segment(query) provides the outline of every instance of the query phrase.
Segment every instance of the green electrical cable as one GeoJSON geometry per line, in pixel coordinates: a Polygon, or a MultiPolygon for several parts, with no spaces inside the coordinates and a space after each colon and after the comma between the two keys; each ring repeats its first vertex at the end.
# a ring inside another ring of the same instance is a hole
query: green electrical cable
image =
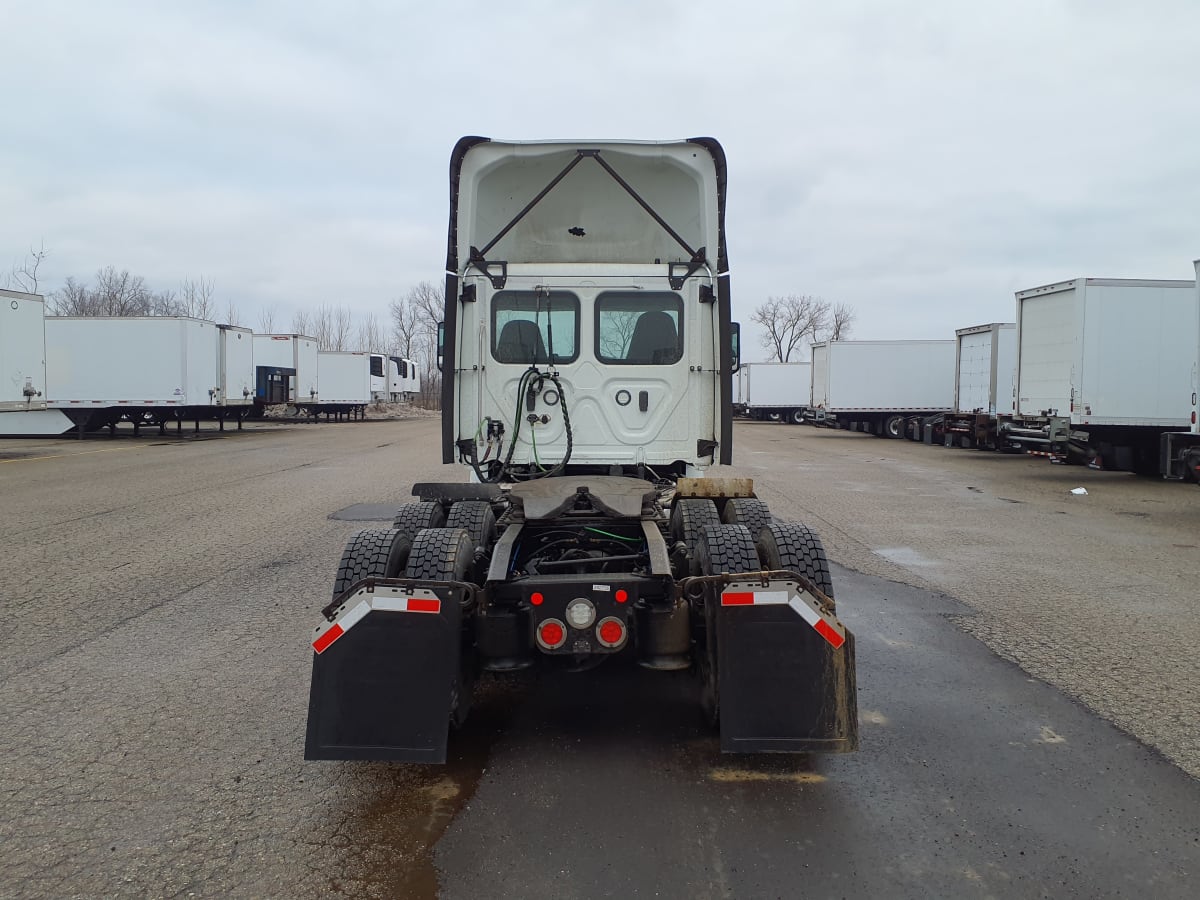
{"type": "Polygon", "coordinates": [[[592,527],[586,527],[584,530],[622,541],[637,543],[642,543],[642,538],[632,538],[619,535],[596,528],[592,527]]]}

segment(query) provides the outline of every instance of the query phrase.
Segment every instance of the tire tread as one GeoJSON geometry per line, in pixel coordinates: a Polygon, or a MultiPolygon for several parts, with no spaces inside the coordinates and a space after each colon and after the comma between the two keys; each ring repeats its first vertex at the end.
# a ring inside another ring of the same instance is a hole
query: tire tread
{"type": "Polygon", "coordinates": [[[795,571],[805,576],[833,601],[834,591],[827,557],[819,536],[811,529],[801,524],[791,523],[777,523],[765,527],[758,537],[759,552],[767,567],[795,571]]]}
{"type": "Polygon", "coordinates": [[[454,527],[422,529],[414,539],[407,563],[406,577],[435,580],[464,580],[468,573],[474,550],[473,538],[465,529],[454,527]]]}
{"type": "Polygon", "coordinates": [[[369,577],[393,577],[399,572],[389,571],[395,558],[394,552],[399,532],[393,529],[364,529],[355,533],[348,542],[339,563],[333,586],[334,599],[355,583],[369,577]]]}
{"type": "Polygon", "coordinates": [[[762,529],[773,523],[773,518],[766,503],[756,498],[732,498],[727,500],[721,519],[725,524],[742,524],[746,526],[752,538],[756,540],[762,529]]]}

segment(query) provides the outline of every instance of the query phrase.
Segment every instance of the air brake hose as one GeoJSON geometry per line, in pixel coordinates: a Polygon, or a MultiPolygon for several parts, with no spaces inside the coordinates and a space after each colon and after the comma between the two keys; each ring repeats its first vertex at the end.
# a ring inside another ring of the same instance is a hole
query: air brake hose
{"type": "Polygon", "coordinates": [[[514,421],[513,432],[505,458],[498,473],[491,481],[496,482],[503,480],[510,468],[521,426],[523,407],[531,376],[541,377],[536,367],[531,365],[522,375],[518,385],[514,421]]]}

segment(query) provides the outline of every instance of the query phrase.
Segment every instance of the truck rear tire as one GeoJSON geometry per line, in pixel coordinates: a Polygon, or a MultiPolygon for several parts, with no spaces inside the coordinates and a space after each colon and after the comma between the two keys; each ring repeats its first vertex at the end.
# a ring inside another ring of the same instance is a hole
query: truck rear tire
{"type": "Polygon", "coordinates": [[[496,528],[496,519],[490,503],[484,500],[465,500],[454,503],[445,521],[445,528],[460,528],[466,531],[476,547],[490,548],[494,540],[496,528]]]}
{"type": "Polygon", "coordinates": [[[727,500],[720,520],[726,524],[741,524],[746,526],[753,540],[757,540],[759,533],[763,528],[772,523],[773,519],[766,503],[755,498],[734,498],[727,500]]]}
{"type": "Polygon", "coordinates": [[[435,528],[444,526],[446,519],[445,509],[437,502],[416,502],[402,505],[397,511],[393,524],[394,529],[409,531],[413,536],[422,528],[435,528]]]}
{"type": "Polygon", "coordinates": [[[413,541],[406,568],[405,577],[416,579],[467,581],[474,556],[474,545],[472,536],[463,528],[443,527],[422,530],[413,541]]]}
{"type": "Polygon", "coordinates": [[[788,421],[792,424],[800,425],[804,423],[804,413],[803,409],[795,409],[790,412],[788,416],[788,421]]]}
{"type": "MultiPolygon", "coordinates": [[[[699,575],[736,574],[760,570],[759,557],[748,529],[743,524],[719,524],[704,528],[696,550],[699,575]]],[[[720,718],[719,681],[717,667],[717,650],[711,616],[705,616],[704,645],[698,648],[696,655],[698,676],[700,681],[700,706],[703,721],[710,727],[717,728],[720,718]]]]}
{"type": "Polygon", "coordinates": [[[893,415],[886,418],[883,425],[882,436],[886,438],[896,439],[904,436],[904,417],[899,415],[893,415]]]}
{"type": "Polygon", "coordinates": [[[757,537],[757,550],[766,568],[795,571],[807,578],[830,598],[830,613],[835,611],[833,587],[827,559],[823,546],[817,534],[805,525],[786,523],[768,525],[757,537]]]}
{"type": "Polygon", "coordinates": [[[685,543],[689,552],[694,554],[705,527],[720,524],[721,520],[714,503],[708,499],[689,498],[677,500],[672,510],[670,518],[670,532],[673,539],[685,543]]]}
{"type": "Polygon", "coordinates": [[[704,528],[696,552],[700,575],[733,574],[762,571],[754,540],[744,524],[716,524],[704,528]]]}
{"type": "MultiPolygon", "coordinates": [[[[470,581],[470,574],[474,559],[474,541],[466,530],[461,528],[444,527],[423,529],[413,542],[406,571],[406,578],[465,582],[470,581]]],[[[476,656],[468,643],[460,648],[460,661],[456,679],[452,686],[450,706],[448,713],[451,726],[458,729],[465,723],[471,704],[478,665],[476,656]]]]}
{"type": "Polygon", "coordinates": [[[347,543],[336,574],[333,589],[333,599],[337,597],[355,583],[367,578],[385,578],[400,577],[408,560],[412,539],[402,532],[390,529],[368,529],[357,532],[347,543]]]}

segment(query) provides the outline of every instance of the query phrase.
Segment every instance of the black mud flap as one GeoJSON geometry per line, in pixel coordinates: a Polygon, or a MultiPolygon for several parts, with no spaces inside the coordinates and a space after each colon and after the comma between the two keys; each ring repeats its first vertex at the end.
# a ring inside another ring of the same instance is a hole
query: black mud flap
{"type": "Polygon", "coordinates": [[[445,763],[448,732],[460,668],[462,610],[456,591],[404,588],[367,583],[348,592],[333,623],[322,625],[315,637],[305,755],[310,760],[379,760],[421,763],[445,763]]]}
{"type": "Polygon", "coordinates": [[[858,749],[858,726],[854,639],[852,634],[798,583],[772,581],[768,587],[760,583],[732,584],[714,591],[717,642],[721,748],[723,752],[744,753],[785,752],[848,752],[858,749]]]}

